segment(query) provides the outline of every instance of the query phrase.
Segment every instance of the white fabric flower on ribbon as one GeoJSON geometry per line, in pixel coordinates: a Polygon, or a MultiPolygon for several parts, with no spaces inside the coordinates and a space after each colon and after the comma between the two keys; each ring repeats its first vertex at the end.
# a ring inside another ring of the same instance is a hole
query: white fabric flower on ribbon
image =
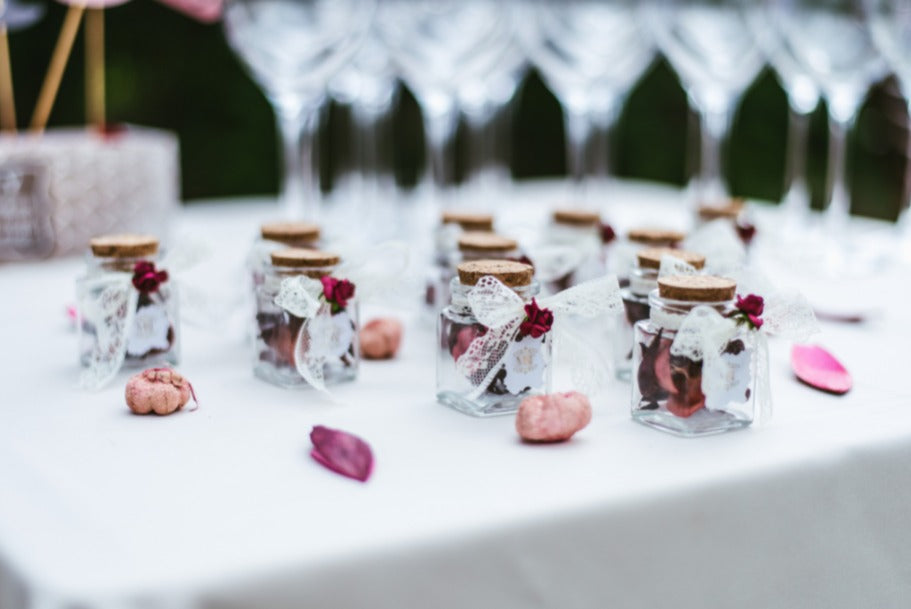
{"type": "Polygon", "coordinates": [[[134,357],[144,355],[153,350],[166,350],[169,346],[168,335],[171,325],[167,310],[164,306],[156,304],[139,307],[134,316],[128,332],[127,343],[127,354],[134,357]]]}
{"type": "Polygon", "coordinates": [[[327,316],[318,315],[310,322],[308,330],[310,341],[308,348],[311,357],[330,359],[339,358],[349,351],[354,338],[354,328],[350,317],[345,311],[327,316]]]}
{"type": "Polygon", "coordinates": [[[511,394],[516,395],[529,387],[538,387],[542,385],[546,366],[548,361],[545,355],[544,345],[546,340],[544,336],[537,338],[528,335],[519,340],[511,342],[504,357],[506,373],[505,384],[507,389],[511,394]]]}
{"type": "MultiPolygon", "coordinates": [[[[475,317],[488,330],[485,334],[473,340],[465,352],[456,362],[456,369],[470,381],[474,388],[468,397],[474,400],[485,391],[499,372],[506,366],[512,342],[514,343],[525,315],[525,302],[514,291],[492,276],[484,276],[468,293],[468,303],[475,317]]],[[[609,275],[601,278],[585,282],[537,301],[538,308],[551,310],[555,318],[554,328],[551,332],[555,342],[567,341],[586,349],[585,342],[570,337],[571,332],[565,325],[558,323],[559,318],[569,314],[589,318],[608,313],[618,314],[623,310],[616,276],[609,275]]],[[[597,357],[575,358],[573,378],[591,380],[603,375],[603,367],[598,366],[597,357]],[[598,367],[597,371],[581,369],[587,366],[598,367]]]]}

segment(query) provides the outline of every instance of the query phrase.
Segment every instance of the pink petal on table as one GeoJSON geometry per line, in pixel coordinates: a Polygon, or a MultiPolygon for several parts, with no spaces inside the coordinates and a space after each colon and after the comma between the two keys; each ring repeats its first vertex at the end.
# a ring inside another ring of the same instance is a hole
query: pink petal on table
{"type": "Polygon", "coordinates": [[[343,431],[331,429],[323,426],[315,426],[311,432],[310,437],[314,447],[310,454],[314,459],[329,469],[342,475],[364,482],[369,478],[372,472],[374,463],[373,455],[369,445],[358,437],[343,431]]]}
{"type": "Polygon", "coordinates": [[[161,0],[159,1],[171,8],[203,23],[213,23],[217,21],[221,18],[223,9],[223,0],[161,0]]]}
{"type": "Polygon", "coordinates": [[[58,0],[60,3],[68,5],[76,5],[83,6],[90,9],[104,8],[108,8],[124,4],[129,0],[58,0]]]}
{"type": "Polygon", "coordinates": [[[791,363],[793,371],[801,381],[813,387],[830,393],[843,394],[849,391],[854,385],[850,374],[838,360],[827,351],[821,347],[813,345],[793,345],[791,353],[791,363]]]}

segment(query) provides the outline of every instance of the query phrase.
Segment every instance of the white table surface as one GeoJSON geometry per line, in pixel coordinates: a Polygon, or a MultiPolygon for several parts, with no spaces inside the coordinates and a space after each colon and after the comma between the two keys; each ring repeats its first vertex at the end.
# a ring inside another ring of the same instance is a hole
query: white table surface
{"type": "MultiPolygon", "coordinates": [[[[62,310],[73,300],[73,280],[84,264],[78,258],[0,267],[0,543],[0,609],[157,607],[272,608],[641,607],[910,607],[911,599],[911,373],[906,362],[911,337],[907,267],[897,266],[878,276],[836,280],[779,270],[782,282],[800,283],[812,300],[849,308],[876,309],[874,319],[859,325],[825,323],[816,341],[828,346],[855,375],[855,388],[843,398],[814,391],[793,380],[788,364],[788,344],[772,342],[772,366],[775,418],[769,426],[695,440],[679,439],[630,422],[628,385],[616,381],[594,400],[594,421],[568,444],[528,446],[517,439],[511,417],[475,419],[434,404],[433,334],[409,315],[404,345],[397,361],[364,363],[358,383],[337,389],[341,404],[330,404],[312,392],[277,389],[253,378],[241,326],[229,323],[214,329],[184,325],[182,372],[192,381],[202,404],[199,410],[162,418],[131,416],[122,399],[126,373],[97,394],[77,389],[76,344],[62,310]],[[316,423],[349,430],[373,446],[377,468],[367,485],[336,476],[310,460],[308,433],[316,423]]],[[[193,277],[215,280],[239,268],[259,221],[275,216],[270,204],[253,201],[192,205],[178,217],[178,230],[211,242],[215,256],[193,277]]],[[[652,185],[616,185],[607,214],[619,228],[649,217],[667,222],[686,217],[678,193],[652,185]]],[[[559,201],[556,189],[526,185],[515,198],[535,214],[559,201]]],[[[771,214],[760,214],[765,228],[778,222],[771,214]]],[[[874,222],[858,229],[886,235],[874,222]]]]}

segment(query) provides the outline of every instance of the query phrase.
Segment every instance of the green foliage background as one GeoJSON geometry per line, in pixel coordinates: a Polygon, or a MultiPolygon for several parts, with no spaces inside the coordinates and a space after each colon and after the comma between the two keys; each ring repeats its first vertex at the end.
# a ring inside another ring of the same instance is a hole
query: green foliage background
{"type": "MultiPolygon", "coordinates": [[[[219,25],[201,25],[151,0],[137,0],[107,11],[107,97],[109,121],[155,126],[175,131],[180,135],[183,189],[185,199],[274,192],[277,187],[277,145],[270,106],[227,47],[219,25]]],[[[658,60],[630,94],[612,138],[613,171],[622,176],[681,184],[686,183],[689,111],[684,91],[665,61],[658,60]]],[[[851,139],[850,162],[854,213],[895,219],[904,196],[907,126],[905,105],[895,92],[895,83],[887,80],[872,89],[851,139]]],[[[764,71],[743,98],[727,148],[727,177],[735,194],[778,200],[782,194],[787,113],[786,97],[770,71],[764,71]]],[[[518,178],[558,175],[564,171],[563,134],[559,104],[532,70],[521,85],[514,110],[513,148],[513,173],[518,178]]],[[[51,2],[48,15],[37,26],[10,35],[19,125],[27,125],[66,9],[51,2]]],[[[415,182],[423,162],[422,133],[418,106],[406,91],[396,109],[395,160],[399,182],[406,186],[415,182]]],[[[51,125],[73,125],[84,121],[83,57],[80,33],[51,118],[51,125]]],[[[819,108],[813,118],[808,164],[815,205],[823,205],[827,137],[825,108],[819,108]]],[[[346,139],[343,110],[336,107],[327,112],[321,158],[325,185],[331,184],[332,169],[341,165],[345,147],[332,144],[346,139]]]]}

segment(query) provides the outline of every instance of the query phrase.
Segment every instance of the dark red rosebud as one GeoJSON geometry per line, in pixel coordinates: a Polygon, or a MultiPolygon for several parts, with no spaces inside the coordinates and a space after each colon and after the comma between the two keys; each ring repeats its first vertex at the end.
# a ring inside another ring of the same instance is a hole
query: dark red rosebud
{"type": "Polygon", "coordinates": [[[600,235],[602,243],[606,245],[610,243],[615,240],[616,234],[614,230],[611,225],[603,222],[600,226],[600,235]]]}
{"type": "Polygon", "coordinates": [[[535,299],[530,303],[524,306],[526,318],[520,325],[520,332],[525,335],[529,335],[533,338],[539,338],[550,330],[553,324],[554,318],[552,311],[548,309],[539,307],[535,299]]]}
{"type": "Polygon", "coordinates": [[[341,308],[345,308],[355,292],[355,286],[349,280],[341,280],[328,276],[321,277],[324,295],[327,301],[336,305],[341,308]]]}
{"type": "Polygon", "coordinates": [[[757,230],[755,225],[745,222],[738,222],[735,226],[738,236],[745,245],[749,245],[755,236],[757,230]]]}
{"type": "Polygon", "coordinates": [[[736,299],[736,307],[742,312],[748,315],[761,316],[764,310],[764,301],[763,297],[754,294],[750,294],[745,297],[738,295],[736,299]]]}
{"type": "Polygon", "coordinates": [[[759,317],[755,315],[749,314],[747,316],[749,320],[753,325],[757,329],[761,328],[763,324],[763,320],[759,317]]]}
{"type": "Polygon", "coordinates": [[[146,294],[157,291],[162,283],[168,281],[168,275],[167,271],[156,271],[154,263],[148,261],[140,260],[134,266],[134,273],[132,279],[133,286],[139,291],[146,294]]]}

